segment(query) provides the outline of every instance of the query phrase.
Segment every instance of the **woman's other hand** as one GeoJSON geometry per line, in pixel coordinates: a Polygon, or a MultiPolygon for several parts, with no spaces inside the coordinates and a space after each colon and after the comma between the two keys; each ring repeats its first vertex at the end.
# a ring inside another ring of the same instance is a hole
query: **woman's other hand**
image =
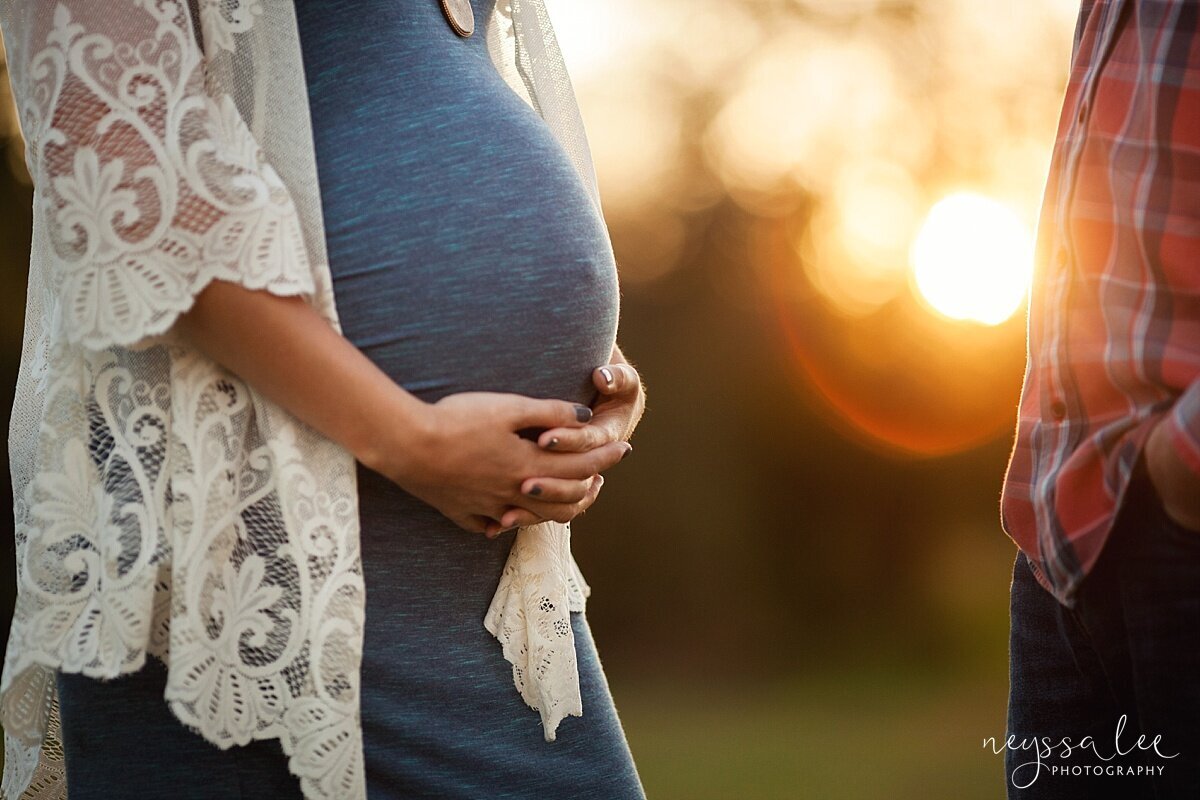
{"type": "Polygon", "coordinates": [[[580,427],[561,427],[544,431],[538,438],[538,445],[544,449],[555,452],[583,452],[614,441],[629,441],[645,409],[645,390],[637,370],[630,363],[618,362],[598,367],[593,372],[593,381],[602,396],[592,406],[593,415],[588,425],[580,427]]]}
{"type": "MultiPolygon", "coordinates": [[[[539,434],[537,445],[548,452],[563,453],[581,453],[620,443],[629,451],[633,447],[628,443],[645,410],[645,390],[640,375],[634,366],[626,361],[617,347],[613,353],[613,362],[596,368],[591,376],[601,398],[592,405],[593,414],[589,423],[582,426],[554,427],[539,434]]],[[[527,499],[535,497],[552,502],[574,501],[582,505],[579,514],[594,502],[604,478],[598,474],[593,477],[593,484],[585,488],[589,496],[582,496],[578,481],[566,481],[548,476],[530,477],[521,485],[522,503],[509,509],[487,528],[487,534],[492,537],[509,528],[535,524],[543,520],[527,499]]]]}

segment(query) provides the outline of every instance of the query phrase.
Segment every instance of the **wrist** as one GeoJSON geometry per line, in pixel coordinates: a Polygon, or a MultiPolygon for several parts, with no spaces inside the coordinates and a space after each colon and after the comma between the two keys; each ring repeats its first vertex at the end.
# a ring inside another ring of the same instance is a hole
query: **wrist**
{"type": "Polygon", "coordinates": [[[394,398],[384,405],[365,428],[360,441],[352,450],[355,458],[368,468],[383,475],[403,487],[411,475],[420,471],[430,449],[436,426],[433,419],[434,406],[419,399],[400,389],[394,398]]]}
{"type": "Polygon", "coordinates": [[[1155,425],[1145,443],[1145,462],[1148,475],[1167,515],[1182,526],[1192,529],[1200,529],[1200,477],[1190,467],[1177,448],[1176,433],[1169,414],[1155,425]]]}

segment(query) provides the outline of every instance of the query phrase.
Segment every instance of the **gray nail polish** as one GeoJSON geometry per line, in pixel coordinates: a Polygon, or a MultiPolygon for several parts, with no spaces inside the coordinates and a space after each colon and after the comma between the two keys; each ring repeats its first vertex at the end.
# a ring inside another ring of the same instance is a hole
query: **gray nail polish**
{"type": "Polygon", "coordinates": [[[592,410],[587,406],[576,404],[575,407],[577,421],[583,423],[589,422],[593,414],[592,410]]]}

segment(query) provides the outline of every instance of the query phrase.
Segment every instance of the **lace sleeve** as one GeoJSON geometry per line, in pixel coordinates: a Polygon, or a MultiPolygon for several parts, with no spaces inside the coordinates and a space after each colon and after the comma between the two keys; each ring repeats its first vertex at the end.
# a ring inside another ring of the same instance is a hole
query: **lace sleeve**
{"type": "MultiPolygon", "coordinates": [[[[114,345],[133,346],[166,330],[213,278],[282,294],[311,296],[314,289],[299,218],[286,185],[268,162],[230,95],[206,86],[206,59],[187,3],[164,0],[61,0],[55,4],[6,2],[5,32],[10,48],[12,78],[27,144],[26,159],[36,188],[35,223],[47,232],[50,245],[45,282],[58,301],[56,319],[48,320],[53,335],[97,350],[114,345]]],[[[227,25],[205,25],[214,50],[221,51],[226,34],[245,20],[216,18],[227,25]]]]}
{"type": "Polygon", "coordinates": [[[191,347],[171,347],[175,320],[213,278],[282,294],[303,296],[336,326],[297,31],[292,3],[239,0],[0,0],[0,19],[34,187],[34,218],[24,350],[10,429],[18,592],[0,686],[0,716],[6,748],[0,798],[61,797],[62,750],[54,741],[55,671],[106,679],[137,671],[153,656],[169,667],[163,700],[182,724],[221,749],[277,738],[307,799],[365,799],[359,695],[364,594],[359,547],[354,457],[191,347]]]}

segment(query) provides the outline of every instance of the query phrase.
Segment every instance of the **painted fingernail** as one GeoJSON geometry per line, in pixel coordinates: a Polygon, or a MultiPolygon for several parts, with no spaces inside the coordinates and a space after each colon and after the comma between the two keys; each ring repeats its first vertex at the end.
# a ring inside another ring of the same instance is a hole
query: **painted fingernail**
{"type": "Polygon", "coordinates": [[[607,367],[601,367],[600,371],[605,380],[607,386],[612,387],[614,384],[614,376],[612,371],[607,367]]]}
{"type": "Polygon", "coordinates": [[[527,493],[532,496],[539,496],[542,492],[542,487],[539,485],[535,485],[529,489],[527,493]]]}
{"type": "Polygon", "coordinates": [[[592,416],[592,411],[590,407],[578,404],[576,404],[575,409],[577,421],[583,423],[589,422],[592,416]]]}
{"type": "Polygon", "coordinates": [[[626,442],[627,447],[621,458],[622,460],[629,455],[632,451],[633,447],[631,443],[626,442]]]}

